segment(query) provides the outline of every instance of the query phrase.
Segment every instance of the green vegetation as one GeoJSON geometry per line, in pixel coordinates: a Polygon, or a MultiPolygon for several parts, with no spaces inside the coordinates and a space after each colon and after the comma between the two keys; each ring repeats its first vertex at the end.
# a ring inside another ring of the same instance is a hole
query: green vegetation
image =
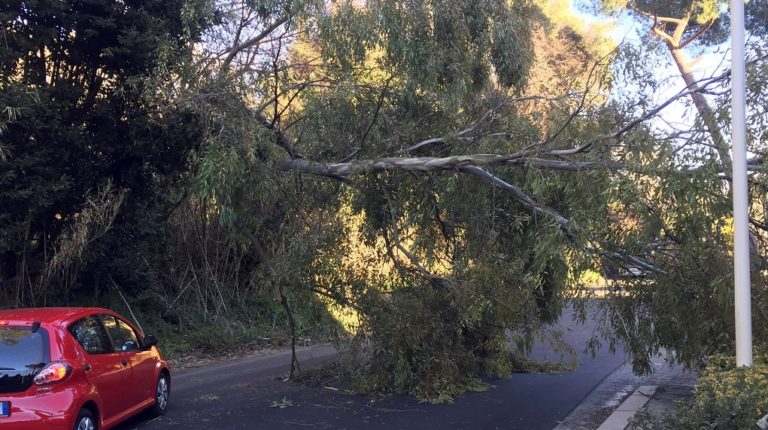
{"type": "MultiPolygon", "coordinates": [[[[715,1],[682,1],[661,10],[655,2],[597,2],[596,11],[627,11],[653,30],[639,42],[613,46],[610,21],[592,23],[569,11],[568,2],[438,0],[306,1],[242,0],[111,1],[19,0],[0,5],[0,283],[0,307],[103,304],[125,312],[128,302],[145,326],[170,342],[165,346],[173,355],[245,348],[269,338],[270,345],[340,337],[353,352],[348,375],[357,391],[411,394],[428,401],[447,401],[467,389],[481,389],[484,376],[509,376],[545,325],[559,318],[568,298],[590,296],[583,284],[606,278],[609,288],[601,302],[602,328],[612,347],[621,343],[631,354],[637,371],[649,371],[650,358],[667,349],[675,360],[695,368],[713,354],[730,352],[733,343],[728,180],[728,73],[697,81],[686,55],[696,54],[722,40],[723,9],[715,1]],[[669,92],[669,81],[656,72],[674,62],[682,79],[669,92]],[[685,125],[663,122],[671,104],[687,114],[685,125]]],[[[768,89],[765,38],[754,37],[749,44],[749,94],[754,291],[756,340],[767,339],[768,319],[761,311],[768,302],[765,156],[768,89]]],[[[765,35],[763,1],[748,4],[750,32],[765,35]]],[[[576,300],[574,308],[584,316],[584,301],[576,300]]]]}
{"type": "MultiPolygon", "coordinates": [[[[245,302],[229,304],[225,316],[207,321],[196,315],[186,318],[170,317],[169,313],[163,314],[150,304],[134,302],[129,309],[118,297],[106,297],[95,304],[108,307],[128,316],[133,311],[145,332],[154,334],[158,337],[165,356],[183,365],[193,365],[200,360],[221,358],[246,354],[263,349],[289,348],[291,340],[291,333],[286,313],[278,301],[257,296],[245,302]]],[[[296,334],[299,344],[304,345],[334,341],[343,336],[344,330],[328,313],[324,305],[311,296],[289,300],[295,308],[296,334]]]]}
{"type": "MultiPolygon", "coordinates": [[[[629,159],[643,166],[644,171],[626,172],[615,183],[620,194],[616,215],[625,221],[625,228],[608,232],[622,237],[621,241],[634,253],[646,255],[658,271],[649,278],[626,281],[622,291],[606,303],[606,333],[625,346],[632,354],[635,371],[650,372],[650,360],[663,350],[674,351],[672,360],[696,369],[711,354],[733,350],[734,345],[733,310],[731,200],[728,181],[722,178],[731,172],[730,150],[727,138],[730,127],[730,90],[727,84],[697,79],[689,54],[700,55],[726,39],[724,1],[705,0],[673,3],[649,1],[602,2],[608,9],[624,11],[650,31],[642,43],[622,53],[627,57],[618,61],[617,78],[646,88],[637,94],[628,96],[629,102],[644,107],[640,94],[657,94],[665,83],[652,78],[654,68],[666,63],[678,70],[680,79],[691,92],[682,95],[695,119],[695,125],[689,128],[671,124],[652,130],[645,136],[637,135],[629,159]],[[713,85],[721,90],[723,97],[705,98],[705,85],[713,85]]],[[[764,339],[768,314],[758,311],[766,306],[766,260],[765,189],[761,179],[762,169],[751,165],[751,180],[752,270],[755,339],[764,339]]],[[[759,37],[766,29],[753,18],[765,14],[764,6],[748,3],[749,30],[755,37],[748,47],[748,106],[760,106],[766,94],[764,43],[759,37]]],[[[758,107],[748,117],[748,148],[756,156],[752,162],[761,162],[765,148],[766,111],[758,107]]]]}
{"type": "Polygon", "coordinates": [[[710,358],[705,368],[700,374],[691,404],[681,403],[676,410],[659,417],[652,417],[645,411],[637,415],[631,427],[635,429],[673,430],[698,429],[708,428],[727,430],[735,430],[756,428],[756,422],[768,412],[768,366],[764,355],[756,355],[753,368],[737,368],[732,357],[717,355],[710,358]]]}

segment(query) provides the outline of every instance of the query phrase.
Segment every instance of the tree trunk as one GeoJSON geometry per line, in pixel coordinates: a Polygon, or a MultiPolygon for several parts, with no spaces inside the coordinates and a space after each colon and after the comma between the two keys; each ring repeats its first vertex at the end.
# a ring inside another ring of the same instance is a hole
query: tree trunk
{"type": "Polygon", "coordinates": [[[676,47],[669,43],[666,44],[686,85],[690,90],[694,90],[690,96],[710,135],[720,158],[722,170],[725,172],[731,172],[731,160],[729,152],[729,147],[724,138],[716,116],[703,94],[699,91],[699,87],[694,77],[688,61],[682,49],[676,47]]]}
{"type": "MultiPolygon", "coordinates": [[[[290,368],[289,379],[293,379],[296,372],[300,372],[300,367],[298,359],[296,355],[296,326],[294,317],[284,290],[282,286],[278,286],[278,290],[281,303],[287,315],[288,319],[291,336],[291,352],[292,352],[290,368]]],[[[255,235],[251,232],[245,226],[241,226],[241,230],[251,239],[254,249],[262,264],[266,265],[272,275],[277,277],[278,273],[271,260],[255,235]]]]}
{"type": "Polygon", "coordinates": [[[296,354],[296,333],[295,320],[291,309],[288,302],[287,297],[281,289],[280,294],[281,302],[287,314],[288,318],[291,335],[291,349],[292,355],[290,368],[289,379],[294,379],[294,375],[298,370],[300,373],[299,363],[296,354]]]}

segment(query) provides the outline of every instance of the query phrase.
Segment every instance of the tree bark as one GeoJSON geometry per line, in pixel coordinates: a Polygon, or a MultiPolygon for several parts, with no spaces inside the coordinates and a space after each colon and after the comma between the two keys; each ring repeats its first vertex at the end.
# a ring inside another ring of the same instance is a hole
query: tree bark
{"type": "Polygon", "coordinates": [[[440,157],[393,157],[363,160],[341,163],[326,163],[300,159],[291,160],[282,165],[282,170],[294,170],[317,175],[338,178],[368,172],[392,170],[393,171],[424,172],[444,170],[455,170],[469,166],[513,166],[522,167],[529,166],[547,169],[571,171],[589,170],[604,167],[611,167],[618,168],[625,167],[615,163],[594,161],[572,161],[522,157],[517,154],[471,154],[458,156],[440,157]]]}
{"type": "Polygon", "coordinates": [[[699,30],[683,41],[683,36],[688,28],[697,2],[691,2],[680,19],[647,15],[635,7],[635,11],[654,21],[651,28],[652,33],[664,41],[677,67],[680,74],[686,85],[690,96],[709,133],[720,159],[722,169],[726,172],[731,172],[731,160],[729,150],[729,145],[725,140],[715,114],[711,107],[702,93],[701,88],[693,75],[690,64],[682,49],[699,37],[708,30],[714,21],[709,22],[700,26],[699,30]],[[674,28],[671,34],[666,31],[666,24],[674,24],[674,28]]]}
{"type": "Polygon", "coordinates": [[[718,153],[723,171],[727,172],[731,172],[731,160],[729,152],[729,146],[724,139],[720,125],[718,124],[717,117],[701,91],[691,69],[690,64],[681,48],[674,46],[668,42],[667,47],[686,85],[691,91],[690,96],[708,131],[718,153]]]}

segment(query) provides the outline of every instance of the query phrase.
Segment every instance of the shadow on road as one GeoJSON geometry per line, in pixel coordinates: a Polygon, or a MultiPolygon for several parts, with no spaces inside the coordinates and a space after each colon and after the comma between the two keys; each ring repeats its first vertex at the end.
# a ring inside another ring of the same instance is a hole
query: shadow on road
{"type": "MultiPolygon", "coordinates": [[[[510,378],[489,381],[493,388],[487,392],[466,394],[449,405],[428,405],[404,396],[380,398],[349,394],[320,387],[310,387],[292,382],[285,382],[274,377],[285,372],[289,361],[286,357],[264,357],[179,373],[175,378],[169,412],[163,417],[150,421],[145,418],[138,418],[120,426],[116,430],[147,429],[337,429],[541,429],[550,430],[571,411],[607,376],[626,360],[622,351],[614,355],[602,350],[595,355],[579,353],[579,368],[570,372],[542,374],[515,374],[510,378]]],[[[567,311],[560,323],[564,340],[580,352],[594,333],[595,319],[588,319],[585,324],[578,324],[567,311]]],[[[335,352],[328,346],[309,354],[312,358],[302,360],[306,368],[333,357],[335,352]]],[[[548,345],[538,345],[534,350],[534,359],[549,354],[551,349],[548,345]]]]}

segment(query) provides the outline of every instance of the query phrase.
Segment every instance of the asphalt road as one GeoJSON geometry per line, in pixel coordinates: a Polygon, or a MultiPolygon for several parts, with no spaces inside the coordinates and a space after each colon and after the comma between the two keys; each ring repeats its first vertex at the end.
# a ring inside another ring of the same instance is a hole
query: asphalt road
{"type": "MultiPolygon", "coordinates": [[[[534,373],[514,374],[511,378],[489,381],[494,388],[486,392],[465,394],[450,405],[428,405],[404,396],[376,398],[305,386],[294,382],[284,382],[276,377],[286,372],[290,357],[286,354],[240,360],[218,365],[178,372],[174,375],[170,405],[166,416],[150,421],[140,417],[122,425],[116,430],[151,429],[461,429],[551,429],[571,411],[604,379],[625,362],[623,351],[614,355],[602,349],[596,356],[580,353],[578,369],[570,372],[547,374],[534,373]]],[[[567,315],[560,322],[566,341],[580,351],[593,333],[595,320],[580,326],[567,315]]],[[[331,347],[321,346],[302,349],[302,367],[307,368],[331,359],[335,354],[331,347]]],[[[552,347],[544,341],[536,346],[531,358],[556,360],[552,347]]]]}

